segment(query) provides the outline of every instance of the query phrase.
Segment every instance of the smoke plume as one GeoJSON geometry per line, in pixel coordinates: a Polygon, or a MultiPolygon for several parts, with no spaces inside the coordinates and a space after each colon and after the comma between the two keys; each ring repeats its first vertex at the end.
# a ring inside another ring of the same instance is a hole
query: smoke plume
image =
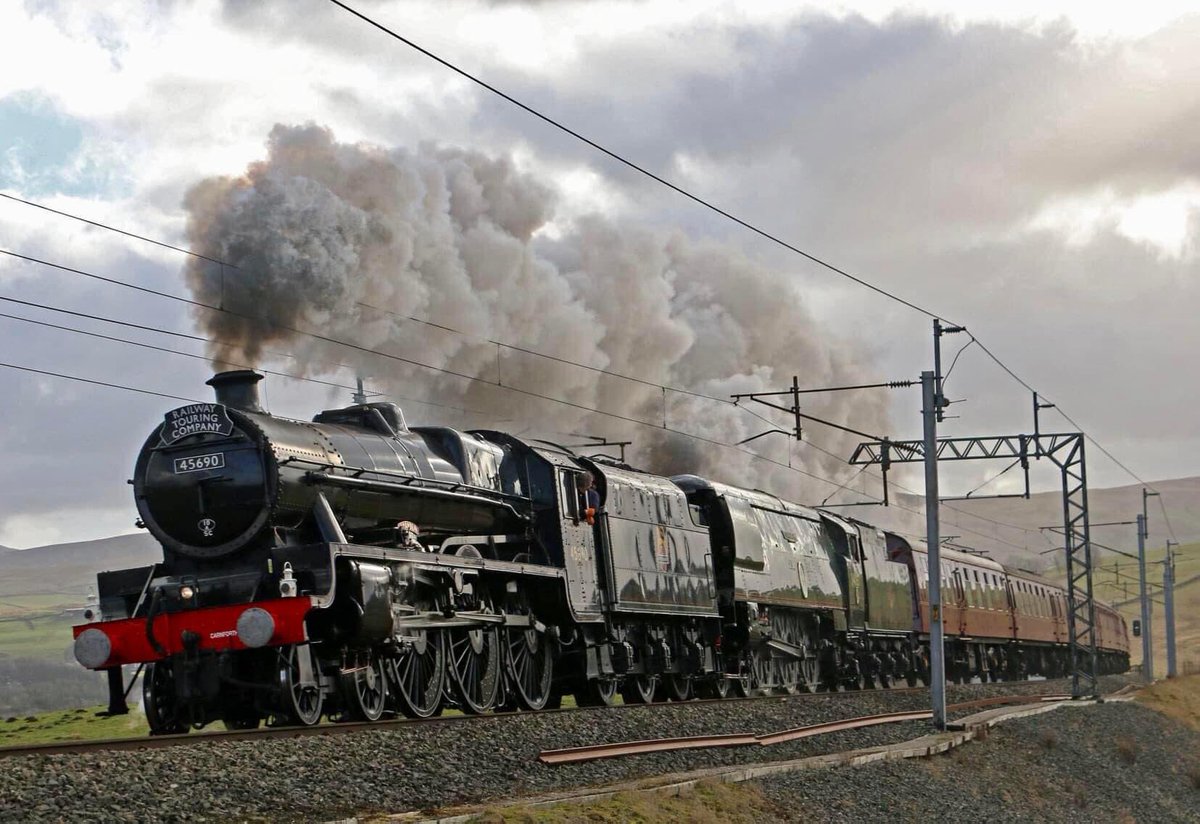
{"type": "MultiPolygon", "coordinates": [[[[312,125],[272,129],[266,160],[252,163],[242,177],[206,179],[186,196],[191,247],[230,266],[193,259],[185,274],[196,299],[231,311],[196,314],[210,338],[212,357],[264,364],[284,349],[298,359],[283,368],[319,375],[349,365],[382,392],[451,404],[466,411],[420,409],[422,418],[464,428],[492,428],[578,444],[578,432],[634,441],[629,461],[660,473],[692,471],[815,503],[834,489],[739,451],[672,434],[665,427],[730,444],[771,427],[741,408],[660,388],[665,385],[711,396],[785,388],[797,373],[803,387],[859,382],[874,376],[858,348],[815,321],[789,277],[762,267],[734,248],[588,217],[566,225],[555,223],[552,191],[502,157],[426,144],[414,151],[337,142],[329,130],[312,125]],[[640,383],[498,346],[496,341],[645,381],[640,383]],[[365,352],[314,339],[297,329],[374,350],[365,352]],[[382,352],[458,374],[454,375],[373,354],[382,352]],[[569,402],[571,406],[520,394],[507,386],[569,402]],[[587,407],[645,422],[646,426],[578,408],[587,407]],[[410,319],[434,321],[451,331],[410,319]]],[[[872,432],[887,429],[882,398],[844,393],[805,400],[805,411],[872,432]]],[[[774,434],[748,446],[776,460],[840,481],[850,474],[844,463],[774,434]]],[[[814,441],[836,454],[847,455],[853,437],[812,426],[814,441]]]]}

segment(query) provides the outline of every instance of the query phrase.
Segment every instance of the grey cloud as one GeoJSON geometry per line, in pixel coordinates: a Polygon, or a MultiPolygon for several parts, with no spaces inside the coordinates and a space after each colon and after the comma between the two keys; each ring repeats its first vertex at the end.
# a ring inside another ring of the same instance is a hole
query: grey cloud
{"type": "MultiPolygon", "coordinates": [[[[1089,244],[1068,245],[1055,233],[1029,231],[1025,223],[1049,202],[1109,189],[1120,195],[1155,191],[1196,178],[1195,120],[1200,73],[1194,70],[1195,18],[1137,42],[1081,45],[1065,25],[1034,31],[990,24],[951,29],[936,20],[897,16],[881,24],[815,17],[774,29],[718,28],[701,22],[678,35],[675,47],[708,57],[708,66],[683,70],[663,56],[664,41],[632,40],[586,51],[542,77],[492,65],[486,53],[471,57],[489,80],[574,127],[796,243],[973,327],[994,349],[1147,478],[1195,473],[1197,373],[1187,354],[1200,346],[1193,315],[1200,218],[1192,214],[1188,252],[1179,261],[1103,228],[1089,244]]],[[[521,239],[544,215],[535,211],[508,225],[478,220],[470,232],[429,219],[428,244],[368,217],[351,238],[358,249],[386,248],[398,271],[420,271],[445,249],[462,270],[441,298],[412,276],[396,291],[383,278],[328,293],[334,302],[362,294],[396,309],[449,316],[456,324],[579,359],[595,356],[657,380],[666,377],[718,394],[779,384],[796,371],[813,386],[852,373],[911,378],[929,359],[928,322],[760,241],[480,91],[372,104],[379,97],[332,74],[312,95],[322,121],[395,147],[434,137],[442,147],[403,152],[413,185],[464,206],[480,198],[478,154],[496,158],[518,146],[537,177],[589,165],[632,206],[617,218],[564,226],[563,242],[521,239]],[[683,357],[654,359],[646,341],[626,347],[596,272],[629,289],[620,267],[642,264],[662,315],[643,315],[683,357]],[[528,315],[501,300],[502,286],[533,274],[561,290],[553,300],[570,308],[552,329],[519,322],[528,315]],[[803,308],[803,324],[819,341],[769,334],[789,325],[785,299],[803,308]],[[747,324],[741,304],[764,305],[770,323],[747,324]],[[720,273],[767,272],[743,290],[720,273]],[[448,143],[479,150],[451,152],[448,143]]],[[[370,63],[381,81],[442,70],[344,15],[294,13],[292,4],[226,4],[234,34],[291,42],[370,63]]],[[[1029,429],[1029,397],[976,353],[967,352],[952,382],[952,394],[971,398],[945,430],[961,434],[1029,429]]],[[[501,365],[515,378],[558,383],[570,397],[653,420],[662,402],[514,356],[501,365]]],[[[369,337],[483,374],[495,371],[495,351],[354,313],[369,337]]],[[[813,407],[869,432],[886,427],[897,437],[919,433],[918,400],[904,392],[813,407]]],[[[229,90],[159,84],[123,130],[141,122],[148,153],[158,140],[214,140],[212,128],[187,132],[154,106],[180,95],[211,99],[229,90]]],[[[400,372],[390,390],[494,411],[497,420],[526,412],[493,389],[412,380],[400,372]]],[[[122,478],[140,432],[127,443],[72,443],[106,468],[80,479],[108,496],[112,477],[122,478]]],[[[280,411],[298,415],[342,397],[272,379],[268,392],[280,411]]],[[[5,448],[28,450],[28,507],[52,498],[67,461],[43,475],[31,447],[8,441],[5,448]]],[[[206,370],[168,375],[148,361],[133,360],[141,380],[195,395],[206,370]]],[[[728,441],[760,431],[760,421],[715,419],[701,432],[728,441]]],[[[308,276],[328,286],[311,252],[336,232],[295,241],[308,276]]],[[[658,455],[666,469],[694,462],[688,444],[662,439],[658,455]]],[[[127,406],[95,404],[93,428],[122,429],[127,406]]],[[[1090,476],[1095,485],[1129,479],[1094,453],[1090,476]]],[[[845,469],[804,445],[795,448],[815,471],[830,475],[845,469]]],[[[852,441],[813,427],[808,437],[839,454],[848,454],[852,441]]],[[[603,419],[583,421],[599,432],[648,439],[648,433],[603,419]]],[[[776,482],[731,457],[723,471],[763,486],[776,482]]],[[[39,399],[29,404],[28,429],[64,413],[39,399]]],[[[559,201],[552,215],[586,213],[588,203],[559,201]]],[[[154,197],[175,199],[189,181],[159,185],[154,197]]],[[[961,483],[967,489],[999,468],[971,468],[961,483]]],[[[782,461],[788,455],[781,440],[760,447],[782,461]]],[[[5,386],[26,398],[29,384],[8,378],[5,386]]],[[[668,412],[698,419],[703,413],[683,405],[668,412]]],[[[828,494],[823,487],[801,490],[810,501],[828,494]]],[[[142,415],[170,404],[147,399],[142,415]]],[[[369,205],[336,195],[365,215],[369,205]]],[[[317,181],[335,195],[340,181],[317,181]]],[[[452,414],[425,409],[433,422],[452,414]]]]}
{"type": "MultiPolygon", "coordinates": [[[[652,424],[627,433],[636,440],[634,459],[661,471],[687,469],[681,457],[697,453],[654,427],[660,423],[720,442],[761,431],[763,423],[728,405],[661,391],[656,382],[726,399],[731,392],[765,389],[799,371],[820,382],[854,381],[872,373],[852,342],[833,338],[810,316],[800,292],[735,249],[587,216],[552,243],[533,244],[533,237],[553,216],[554,196],[535,178],[517,173],[507,158],[426,145],[415,151],[336,142],[330,131],[313,125],[272,130],[267,160],[253,163],[242,178],[213,178],[197,185],[188,196],[190,246],[238,267],[219,271],[200,259],[188,263],[188,283],[199,299],[277,323],[270,331],[237,315],[207,315],[199,319],[215,342],[237,348],[249,359],[264,358],[263,348],[278,345],[352,361],[392,389],[417,387],[475,408],[501,409],[518,426],[549,433],[628,425],[491,386],[492,381],[652,424]],[[485,382],[468,382],[315,341],[291,330],[319,330],[328,337],[390,352],[485,382]],[[494,339],[652,382],[636,383],[511,351],[499,357],[494,339]],[[465,337],[441,332],[405,320],[411,314],[466,331],[465,337]]],[[[805,488],[793,472],[751,466],[751,456],[708,446],[692,468],[752,482],[770,473],[777,487],[798,494],[805,488]]],[[[852,410],[835,398],[813,402],[810,412],[882,427],[887,416],[879,401],[860,401],[852,410]]],[[[801,462],[826,474],[844,473],[846,469],[819,456],[801,462]]]]}

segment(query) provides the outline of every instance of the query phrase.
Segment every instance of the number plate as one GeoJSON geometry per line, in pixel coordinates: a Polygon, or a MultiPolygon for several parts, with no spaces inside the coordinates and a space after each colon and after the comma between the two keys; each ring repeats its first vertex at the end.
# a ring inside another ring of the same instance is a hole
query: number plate
{"type": "Polygon", "coordinates": [[[177,458],[174,459],[174,470],[175,474],[224,468],[225,462],[223,452],[203,455],[177,458]]]}

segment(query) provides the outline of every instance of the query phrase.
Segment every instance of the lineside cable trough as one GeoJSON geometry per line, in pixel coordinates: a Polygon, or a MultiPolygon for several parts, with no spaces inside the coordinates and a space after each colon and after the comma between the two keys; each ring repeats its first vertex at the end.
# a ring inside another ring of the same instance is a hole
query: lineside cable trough
{"type": "MultiPolygon", "coordinates": [[[[633,755],[690,749],[720,748],[746,746],[768,746],[833,733],[888,724],[929,719],[934,714],[929,710],[916,710],[858,717],[804,726],[763,734],[722,734],[619,742],[541,751],[538,760],[549,765],[567,764],[633,755]]],[[[1071,699],[1071,695],[1060,694],[1043,696],[1004,696],[973,701],[952,705],[948,709],[957,710],[1004,705],[1055,702],[1071,699]]]]}

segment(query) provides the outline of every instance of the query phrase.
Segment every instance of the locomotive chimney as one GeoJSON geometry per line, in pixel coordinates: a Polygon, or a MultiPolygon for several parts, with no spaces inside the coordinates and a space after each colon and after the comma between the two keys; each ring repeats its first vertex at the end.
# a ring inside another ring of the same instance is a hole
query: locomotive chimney
{"type": "Polygon", "coordinates": [[[252,370],[234,370],[215,374],[206,384],[214,387],[217,403],[245,412],[262,414],[264,411],[260,404],[257,384],[264,376],[252,370]]]}

